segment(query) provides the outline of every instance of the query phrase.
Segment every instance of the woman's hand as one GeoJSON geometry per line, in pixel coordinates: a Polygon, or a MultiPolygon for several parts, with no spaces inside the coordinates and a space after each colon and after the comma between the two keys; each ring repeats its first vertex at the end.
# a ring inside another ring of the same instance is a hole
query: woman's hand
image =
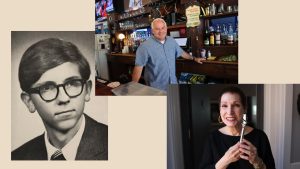
{"type": "Polygon", "coordinates": [[[231,163],[236,161],[240,159],[240,157],[241,153],[239,149],[240,149],[239,146],[240,148],[240,144],[238,141],[238,143],[229,148],[222,158],[216,163],[215,168],[218,169],[223,169],[227,168],[227,166],[231,163]]]}
{"type": "Polygon", "coordinates": [[[258,160],[257,150],[255,146],[252,143],[245,139],[243,139],[242,143],[240,145],[240,149],[241,155],[239,156],[243,159],[247,160],[252,164],[258,160]]]}
{"type": "Polygon", "coordinates": [[[265,166],[262,160],[263,159],[260,159],[257,153],[257,149],[256,148],[252,143],[245,139],[243,139],[243,140],[239,147],[239,151],[241,152],[240,157],[241,158],[247,160],[256,168],[260,168],[265,166]]]}

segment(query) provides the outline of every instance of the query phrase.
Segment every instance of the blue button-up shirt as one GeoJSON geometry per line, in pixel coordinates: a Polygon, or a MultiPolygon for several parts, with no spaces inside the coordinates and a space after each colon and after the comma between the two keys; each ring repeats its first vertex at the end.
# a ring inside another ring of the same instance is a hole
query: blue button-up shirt
{"type": "Polygon", "coordinates": [[[136,53],[135,65],[145,67],[144,74],[144,78],[147,85],[163,90],[167,91],[168,84],[177,84],[176,71],[176,58],[182,55],[183,51],[181,48],[172,37],[166,37],[164,44],[157,40],[152,36],[146,41],[140,45],[136,53]]]}

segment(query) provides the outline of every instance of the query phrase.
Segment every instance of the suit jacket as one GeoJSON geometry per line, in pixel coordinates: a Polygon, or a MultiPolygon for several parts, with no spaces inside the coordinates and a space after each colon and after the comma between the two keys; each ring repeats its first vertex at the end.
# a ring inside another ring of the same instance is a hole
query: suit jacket
{"type": "MultiPolygon", "coordinates": [[[[75,160],[108,160],[108,128],[106,125],[99,123],[85,114],[84,113],[86,122],[84,131],[78,148],[75,160]]],[[[11,160],[47,160],[47,152],[44,138],[44,134],[43,134],[29,141],[20,147],[15,150],[11,152],[11,160]]]]}

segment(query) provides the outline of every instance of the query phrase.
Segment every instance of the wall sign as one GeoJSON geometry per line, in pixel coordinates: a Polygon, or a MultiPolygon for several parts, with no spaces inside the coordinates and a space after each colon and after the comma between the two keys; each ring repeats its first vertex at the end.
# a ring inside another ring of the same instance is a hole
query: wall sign
{"type": "Polygon", "coordinates": [[[195,27],[200,25],[200,17],[199,19],[200,11],[200,6],[196,5],[192,5],[192,6],[187,7],[185,12],[186,14],[187,20],[186,27],[195,27]]]}

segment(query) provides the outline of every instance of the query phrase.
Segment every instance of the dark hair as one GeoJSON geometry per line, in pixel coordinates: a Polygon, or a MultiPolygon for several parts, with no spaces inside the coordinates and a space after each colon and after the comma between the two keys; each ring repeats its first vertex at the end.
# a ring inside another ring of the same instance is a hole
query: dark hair
{"type": "Polygon", "coordinates": [[[234,86],[229,86],[231,87],[227,87],[222,90],[219,97],[219,103],[221,103],[221,98],[223,94],[227,93],[231,93],[239,95],[241,102],[241,103],[245,110],[247,107],[247,103],[246,96],[243,91],[239,88],[234,86]]]}
{"type": "Polygon", "coordinates": [[[91,72],[89,64],[85,57],[84,57],[76,46],[70,42],[55,38],[50,38],[39,41],[28,48],[23,55],[19,67],[19,79],[20,85],[22,90],[27,92],[31,87],[42,75],[44,73],[48,70],[67,62],[70,62],[78,65],[81,76],[84,80],[88,80],[91,72]]]}

